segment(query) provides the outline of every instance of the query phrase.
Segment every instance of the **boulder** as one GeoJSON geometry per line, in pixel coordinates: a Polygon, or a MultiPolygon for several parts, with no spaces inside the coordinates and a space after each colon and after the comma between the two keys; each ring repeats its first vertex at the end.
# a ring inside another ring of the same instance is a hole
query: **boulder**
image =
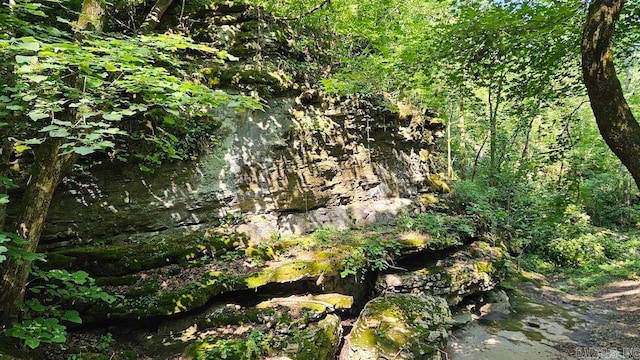
{"type": "Polygon", "coordinates": [[[367,303],[357,320],[350,335],[347,359],[352,360],[391,359],[441,359],[441,349],[445,347],[452,321],[450,311],[446,301],[442,298],[424,295],[398,294],[392,294],[376,298],[367,303]]]}
{"type": "Polygon", "coordinates": [[[324,360],[333,360],[342,339],[342,329],[340,317],[332,312],[336,308],[350,307],[350,298],[337,294],[327,294],[316,296],[302,296],[271,299],[251,308],[247,308],[237,305],[226,305],[217,307],[197,322],[181,331],[173,329],[163,329],[171,334],[172,340],[163,339],[164,345],[169,346],[178,343],[191,342],[180,358],[185,359],[257,359],[261,358],[303,360],[313,359],[324,360]]]}
{"type": "Polygon", "coordinates": [[[493,320],[508,317],[513,310],[510,301],[509,297],[504,290],[493,289],[483,296],[483,303],[479,304],[478,311],[480,317],[493,320]]]}

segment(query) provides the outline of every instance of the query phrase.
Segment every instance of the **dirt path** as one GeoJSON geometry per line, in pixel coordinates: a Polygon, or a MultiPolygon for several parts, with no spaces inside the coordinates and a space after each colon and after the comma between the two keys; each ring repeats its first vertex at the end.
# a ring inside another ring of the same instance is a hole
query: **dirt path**
{"type": "Polygon", "coordinates": [[[489,359],[494,360],[526,359],[539,360],[572,359],[640,359],[640,281],[636,280],[615,281],[601,288],[596,294],[589,296],[570,294],[561,291],[551,282],[544,278],[536,278],[536,282],[518,282],[518,289],[510,295],[511,312],[507,314],[491,314],[454,332],[448,350],[448,359],[463,360],[489,359]]]}
{"type": "Polygon", "coordinates": [[[630,358],[640,359],[640,280],[625,280],[614,282],[602,288],[592,297],[587,298],[583,301],[588,305],[587,312],[594,317],[595,323],[590,332],[592,341],[601,349],[617,350],[630,358]]]}

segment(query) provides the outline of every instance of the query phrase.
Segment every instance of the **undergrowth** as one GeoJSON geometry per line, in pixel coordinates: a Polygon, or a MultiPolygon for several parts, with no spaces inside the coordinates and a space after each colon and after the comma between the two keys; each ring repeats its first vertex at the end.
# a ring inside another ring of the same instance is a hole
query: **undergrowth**
{"type": "Polygon", "coordinates": [[[446,201],[447,208],[454,213],[466,213],[474,222],[475,226],[504,241],[513,257],[515,266],[519,269],[541,273],[559,281],[559,285],[568,291],[591,292],[615,279],[640,279],[640,228],[639,205],[632,202],[621,202],[611,195],[612,190],[604,186],[598,177],[597,182],[586,182],[583,186],[594,193],[586,194],[581,192],[574,196],[571,188],[565,189],[553,189],[550,184],[540,179],[518,182],[506,178],[500,186],[500,191],[494,186],[489,186],[481,181],[460,181],[453,184],[453,192],[446,201]],[[626,213],[625,217],[615,216],[626,213]]]}

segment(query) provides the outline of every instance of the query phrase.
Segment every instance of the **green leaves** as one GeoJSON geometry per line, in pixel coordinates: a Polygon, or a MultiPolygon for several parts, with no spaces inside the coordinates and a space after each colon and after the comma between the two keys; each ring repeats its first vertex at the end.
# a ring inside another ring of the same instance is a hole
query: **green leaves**
{"type": "MultiPolygon", "coordinates": [[[[0,264],[6,260],[7,258],[7,253],[9,252],[9,248],[8,247],[11,240],[5,233],[0,232],[0,264]]],[[[7,202],[8,202],[8,197],[5,195],[3,195],[7,202]]]]}
{"type": "Polygon", "coordinates": [[[102,114],[102,118],[105,120],[110,121],[117,121],[121,120],[123,116],[122,113],[114,112],[110,112],[112,113],[106,113],[102,114]]]}
{"type": "MultiPolygon", "coordinates": [[[[157,159],[189,157],[177,148],[178,138],[174,133],[196,132],[214,124],[210,120],[206,126],[193,126],[194,119],[210,117],[213,109],[227,104],[231,107],[261,109],[259,102],[244,96],[232,95],[204,86],[201,80],[183,70],[189,65],[180,58],[179,53],[186,50],[195,51],[224,60],[238,60],[234,56],[202,44],[195,43],[189,38],[174,33],[154,36],[124,37],[118,35],[86,36],[82,43],[60,39],[56,42],[48,42],[32,36],[0,41],[0,55],[4,53],[15,59],[16,86],[0,88],[0,112],[12,111],[12,118],[23,114],[31,121],[20,131],[31,134],[31,138],[22,135],[16,138],[27,139],[15,143],[14,147],[19,153],[28,150],[43,133],[45,137],[68,139],[63,148],[65,153],[75,153],[83,156],[118,146],[118,137],[128,137],[156,144],[157,159]],[[147,125],[148,119],[167,119],[165,128],[159,137],[152,126],[147,125]],[[129,129],[136,129],[130,134],[113,125],[114,122],[126,122],[129,129]]],[[[24,126],[17,122],[11,122],[12,130],[24,126]]],[[[195,146],[196,141],[189,141],[185,146],[195,146]]]]}
{"type": "Polygon", "coordinates": [[[22,249],[28,243],[13,233],[4,232],[0,232],[0,263],[10,257],[14,259],[19,264],[20,264],[26,261],[32,261],[39,260],[43,258],[42,254],[35,253],[22,249]]]}
{"type": "Polygon", "coordinates": [[[37,62],[38,58],[37,56],[32,56],[16,55],[15,58],[16,63],[19,64],[29,63],[33,63],[37,62]]]}
{"type": "Polygon", "coordinates": [[[28,113],[28,115],[31,119],[31,120],[35,121],[46,118],[50,117],[50,115],[42,109],[34,109],[28,113]]]}
{"type": "Polygon", "coordinates": [[[97,150],[91,147],[83,146],[77,146],[75,147],[71,147],[71,152],[73,152],[82,156],[88,155],[96,151],[94,150],[97,150]]]}
{"type": "MultiPolygon", "coordinates": [[[[36,269],[33,274],[35,278],[34,283],[37,284],[29,289],[33,296],[22,302],[21,307],[25,314],[25,319],[21,322],[13,324],[11,328],[6,331],[6,335],[24,340],[25,345],[33,349],[38,347],[43,343],[62,343],[66,341],[66,326],[60,324],[61,321],[82,324],[80,313],[76,310],[65,309],[59,304],[73,302],[82,302],[86,303],[99,302],[113,303],[117,298],[108,294],[95,284],[95,280],[89,277],[88,273],[83,271],[69,272],[65,270],[52,270],[45,272],[36,269]]],[[[4,247],[0,245],[0,255],[4,247]]],[[[0,244],[3,240],[0,235],[0,244]]]]}
{"type": "Polygon", "coordinates": [[[37,40],[32,37],[27,37],[20,39],[20,40],[15,46],[19,49],[31,51],[37,51],[41,48],[40,44],[37,40]]]}
{"type": "Polygon", "coordinates": [[[229,54],[226,50],[222,50],[224,51],[217,52],[216,56],[220,59],[223,60],[234,61],[238,61],[239,59],[239,58],[234,56],[231,54],[229,54]]]}
{"type": "Polygon", "coordinates": [[[61,318],[61,319],[67,321],[79,324],[83,323],[82,322],[82,320],[78,312],[79,311],[73,310],[66,310],[61,318]]]}
{"type": "Polygon", "coordinates": [[[24,340],[25,345],[32,349],[39,347],[41,343],[64,343],[66,340],[66,326],[59,324],[59,319],[53,318],[38,317],[33,319],[27,319],[20,323],[14,323],[12,327],[6,331],[6,335],[24,340]]]}

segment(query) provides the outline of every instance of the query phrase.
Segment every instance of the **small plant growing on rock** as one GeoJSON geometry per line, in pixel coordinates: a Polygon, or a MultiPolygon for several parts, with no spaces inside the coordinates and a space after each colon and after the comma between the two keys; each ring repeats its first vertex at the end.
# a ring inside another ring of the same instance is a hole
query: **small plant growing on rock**
{"type": "Polygon", "coordinates": [[[350,275],[357,275],[360,269],[365,268],[376,271],[381,271],[393,266],[390,263],[392,255],[399,255],[403,245],[398,241],[394,239],[385,239],[377,236],[369,239],[354,247],[351,253],[343,259],[341,264],[343,269],[339,275],[344,278],[350,275]]]}

